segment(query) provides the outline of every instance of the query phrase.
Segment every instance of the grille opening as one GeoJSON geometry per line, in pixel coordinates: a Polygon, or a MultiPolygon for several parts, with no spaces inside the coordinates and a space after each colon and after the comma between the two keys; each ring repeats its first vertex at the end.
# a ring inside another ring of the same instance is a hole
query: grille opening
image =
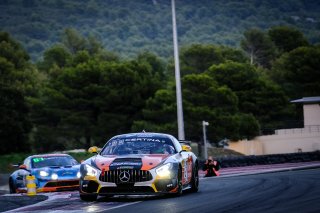
{"type": "Polygon", "coordinates": [[[114,183],[118,185],[119,184],[126,183],[130,183],[143,182],[152,180],[152,174],[148,171],[132,169],[119,169],[115,170],[105,171],[104,174],[100,175],[99,180],[105,182],[109,182],[114,183]],[[126,176],[128,176],[128,178],[124,180],[123,178],[121,181],[120,175],[123,175],[123,173],[126,173],[126,176]]]}

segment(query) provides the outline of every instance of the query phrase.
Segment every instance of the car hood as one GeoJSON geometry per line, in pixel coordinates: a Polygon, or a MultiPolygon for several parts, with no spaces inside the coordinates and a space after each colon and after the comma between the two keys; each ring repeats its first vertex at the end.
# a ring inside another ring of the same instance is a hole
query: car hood
{"type": "Polygon", "coordinates": [[[80,169],[80,165],[77,165],[73,166],[57,166],[47,167],[37,168],[32,170],[32,174],[36,176],[41,176],[39,175],[40,171],[46,171],[50,175],[54,173],[60,176],[77,176],[77,173],[80,169]]]}
{"type": "Polygon", "coordinates": [[[134,169],[149,170],[157,166],[167,159],[170,155],[166,154],[153,154],[151,155],[127,155],[117,156],[113,155],[107,156],[103,156],[99,155],[93,158],[92,157],[92,162],[95,166],[101,170],[105,170],[105,171],[117,169],[134,169]]]}

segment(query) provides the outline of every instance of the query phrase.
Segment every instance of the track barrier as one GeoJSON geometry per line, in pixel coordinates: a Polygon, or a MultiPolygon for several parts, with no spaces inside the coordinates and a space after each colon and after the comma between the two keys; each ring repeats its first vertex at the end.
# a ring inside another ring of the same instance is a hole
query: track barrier
{"type": "Polygon", "coordinates": [[[30,174],[31,175],[26,176],[27,186],[27,195],[30,196],[36,195],[36,187],[35,180],[35,176],[34,176],[30,174]]]}

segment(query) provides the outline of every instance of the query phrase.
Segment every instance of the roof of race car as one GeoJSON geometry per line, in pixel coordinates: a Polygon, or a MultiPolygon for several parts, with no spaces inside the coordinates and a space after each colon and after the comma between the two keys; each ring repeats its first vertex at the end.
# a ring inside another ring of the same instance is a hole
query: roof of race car
{"type": "Polygon", "coordinates": [[[168,134],[162,133],[146,132],[141,132],[139,133],[129,133],[117,135],[111,138],[124,137],[158,137],[160,136],[165,137],[169,137],[167,138],[174,137],[168,134]]]}
{"type": "Polygon", "coordinates": [[[39,154],[28,156],[32,158],[33,157],[66,157],[71,155],[65,154],[56,153],[52,153],[50,154],[39,154]]]}
{"type": "Polygon", "coordinates": [[[146,132],[141,132],[137,133],[129,133],[117,135],[108,140],[109,141],[110,141],[116,138],[125,138],[136,137],[141,138],[145,137],[148,138],[157,137],[161,137],[170,139],[173,143],[178,152],[181,150],[181,146],[177,139],[173,136],[169,134],[164,133],[146,132]]]}

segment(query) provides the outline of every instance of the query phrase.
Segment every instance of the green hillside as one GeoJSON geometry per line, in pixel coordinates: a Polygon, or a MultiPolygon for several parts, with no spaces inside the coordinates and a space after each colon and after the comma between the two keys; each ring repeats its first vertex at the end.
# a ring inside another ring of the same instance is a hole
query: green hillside
{"type": "MultiPolygon", "coordinates": [[[[88,148],[93,145],[102,146],[107,139],[117,134],[142,131],[165,132],[176,136],[177,131],[176,94],[173,59],[171,14],[171,0],[90,0],[0,0],[0,145],[0,154],[39,152],[88,148]]],[[[180,61],[184,119],[186,139],[198,143],[203,141],[202,120],[211,123],[207,128],[207,139],[216,144],[223,139],[236,140],[253,138],[259,135],[273,134],[276,129],[299,128],[303,126],[302,107],[289,102],[302,97],[320,96],[320,60],[319,1],[305,0],[280,1],[276,0],[176,0],[177,17],[180,51],[180,61]]]]}
{"type": "MultiPolygon", "coordinates": [[[[124,57],[131,57],[144,50],[149,50],[164,58],[172,55],[171,0],[165,0],[70,0],[66,1],[60,0],[0,0],[0,31],[7,31],[16,39],[23,44],[33,59],[38,60],[44,50],[61,40],[61,36],[65,28],[75,28],[86,36],[90,34],[100,39],[106,49],[115,52],[124,57]]],[[[320,17],[320,1],[314,0],[289,0],[283,1],[271,0],[176,0],[177,22],[180,46],[185,46],[194,43],[221,44],[238,47],[244,31],[253,27],[264,29],[279,25],[293,26],[300,30],[313,44],[319,43],[320,38],[319,25],[320,17]]]]}

